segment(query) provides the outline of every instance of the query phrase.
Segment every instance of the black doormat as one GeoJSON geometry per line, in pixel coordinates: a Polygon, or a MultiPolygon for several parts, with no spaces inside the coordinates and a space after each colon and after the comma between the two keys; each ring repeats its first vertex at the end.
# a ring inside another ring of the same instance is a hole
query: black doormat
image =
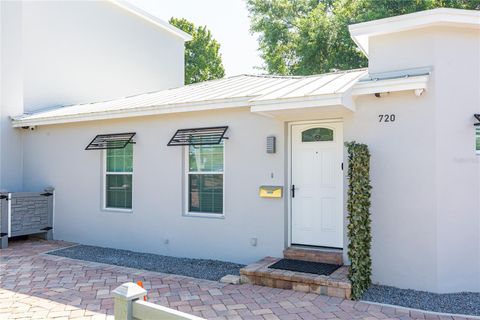
{"type": "Polygon", "coordinates": [[[291,271],[308,273],[322,275],[328,275],[332,274],[336,270],[342,266],[339,265],[331,264],[314,262],[297,260],[287,259],[282,259],[268,267],[274,269],[288,270],[291,271]]]}

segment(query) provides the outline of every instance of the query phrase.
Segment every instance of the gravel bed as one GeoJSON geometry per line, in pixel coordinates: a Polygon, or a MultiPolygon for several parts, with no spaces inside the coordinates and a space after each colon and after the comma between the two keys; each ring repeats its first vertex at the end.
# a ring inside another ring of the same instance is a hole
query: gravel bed
{"type": "Polygon", "coordinates": [[[435,312],[459,314],[480,316],[480,293],[465,292],[446,294],[439,294],[428,292],[402,289],[386,286],[373,285],[362,295],[362,300],[401,306],[435,312]]]}
{"type": "Polygon", "coordinates": [[[234,263],[215,260],[182,258],[145,253],[140,253],[131,251],[84,245],[79,245],[49,252],[48,254],[75,259],[108,264],[152,271],[179,275],[216,281],[228,274],[239,275],[239,271],[244,265],[234,263]]]}

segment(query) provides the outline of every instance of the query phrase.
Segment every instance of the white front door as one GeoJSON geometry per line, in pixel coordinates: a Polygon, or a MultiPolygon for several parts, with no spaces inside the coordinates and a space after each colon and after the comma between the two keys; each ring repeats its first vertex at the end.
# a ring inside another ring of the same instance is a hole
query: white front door
{"type": "Polygon", "coordinates": [[[291,218],[292,222],[291,239],[292,244],[308,245],[343,248],[343,175],[342,171],[343,153],[343,132],[342,123],[337,122],[333,123],[322,123],[303,125],[293,125],[291,130],[292,140],[291,195],[291,218]]]}

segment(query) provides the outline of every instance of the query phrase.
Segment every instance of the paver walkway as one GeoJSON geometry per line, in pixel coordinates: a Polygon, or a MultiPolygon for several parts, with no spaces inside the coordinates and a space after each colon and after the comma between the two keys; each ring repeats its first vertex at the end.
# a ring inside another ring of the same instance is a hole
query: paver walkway
{"type": "Polygon", "coordinates": [[[291,320],[336,319],[459,319],[461,318],[442,317],[401,309],[386,307],[287,290],[248,285],[226,285],[216,282],[113,266],[58,257],[43,254],[47,251],[71,245],[68,243],[56,241],[30,240],[10,243],[9,249],[0,250],[0,319],[113,319],[113,302],[110,292],[124,282],[142,280],[148,292],[149,301],[173,308],[209,319],[268,320],[276,319],[291,320]]]}

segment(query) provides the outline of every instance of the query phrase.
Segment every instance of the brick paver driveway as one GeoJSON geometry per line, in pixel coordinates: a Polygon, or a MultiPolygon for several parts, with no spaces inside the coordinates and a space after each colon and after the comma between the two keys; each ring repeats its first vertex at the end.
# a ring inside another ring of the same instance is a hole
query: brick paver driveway
{"type": "Polygon", "coordinates": [[[287,290],[248,285],[232,286],[209,281],[94,263],[47,255],[43,252],[71,245],[67,243],[55,241],[31,240],[12,242],[8,249],[0,250],[0,319],[113,319],[113,301],[109,292],[124,282],[143,280],[150,301],[209,319],[256,319],[260,320],[283,319],[287,320],[332,319],[455,319],[451,317],[439,317],[407,310],[373,305],[287,290]]]}

